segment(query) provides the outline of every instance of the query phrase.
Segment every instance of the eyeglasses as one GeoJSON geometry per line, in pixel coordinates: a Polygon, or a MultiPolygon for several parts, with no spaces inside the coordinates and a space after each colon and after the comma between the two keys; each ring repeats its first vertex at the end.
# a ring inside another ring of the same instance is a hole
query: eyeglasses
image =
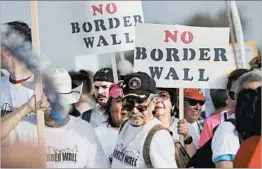
{"type": "Polygon", "coordinates": [[[190,105],[190,106],[194,106],[198,104],[198,102],[200,106],[203,106],[205,103],[205,101],[196,100],[192,99],[185,99],[185,101],[188,101],[190,105]]]}
{"type": "Polygon", "coordinates": [[[157,97],[163,100],[164,101],[170,98],[170,95],[167,93],[161,92],[163,93],[159,93],[158,92],[157,97]]]}
{"type": "Polygon", "coordinates": [[[235,100],[235,92],[231,91],[228,92],[229,97],[233,100],[235,100]]]}
{"type": "Polygon", "coordinates": [[[130,112],[135,108],[140,112],[142,112],[146,111],[149,105],[138,105],[136,106],[132,104],[128,103],[127,103],[123,105],[122,108],[122,109],[130,112]]]}

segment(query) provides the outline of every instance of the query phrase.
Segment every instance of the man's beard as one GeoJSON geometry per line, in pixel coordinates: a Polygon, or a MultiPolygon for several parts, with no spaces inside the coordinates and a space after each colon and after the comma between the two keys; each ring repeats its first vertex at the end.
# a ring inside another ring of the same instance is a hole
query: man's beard
{"type": "Polygon", "coordinates": [[[107,97],[103,95],[99,95],[96,100],[99,105],[103,108],[107,105],[107,97]],[[99,101],[100,98],[104,99],[103,100],[103,101],[99,101]],[[105,100],[106,101],[104,101],[104,100],[105,100]]]}

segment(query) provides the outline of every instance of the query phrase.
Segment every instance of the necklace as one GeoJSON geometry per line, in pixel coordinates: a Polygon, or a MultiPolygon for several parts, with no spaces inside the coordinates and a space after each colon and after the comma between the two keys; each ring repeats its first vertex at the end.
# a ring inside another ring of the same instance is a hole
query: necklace
{"type": "Polygon", "coordinates": [[[135,142],[138,137],[139,139],[142,129],[143,131],[144,125],[134,134],[128,142],[125,143],[128,143],[127,146],[124,146],[124,143],[127,136],[127,131],[129,127],[130,124],[128,123],[126,128],[125,129],[121,138],[121,141],[120,142],[123,147],[123,152],[135,142]]]}
{"type": "Polygon", "coordinates": [[[19,80],[15,80],[11,79],[11,75],[9,78],[9,81],[14,84],[17,84],[22,83],[26,81],[31,78],[31,76],[27,78],[19,80]]]}

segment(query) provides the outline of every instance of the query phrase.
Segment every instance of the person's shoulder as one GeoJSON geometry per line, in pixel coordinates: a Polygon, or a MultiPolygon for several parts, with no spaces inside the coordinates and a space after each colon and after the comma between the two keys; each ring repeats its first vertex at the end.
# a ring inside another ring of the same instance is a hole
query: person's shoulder
{"type": "Polygon", "coordinates": [[[214,139],[212,140],[220,139],[224,139],[222,138],[227,137],[233,134],[234,134],[235,128],[235,127],[232,123],[225,121],[223,122],[219,125],[218,126],[214,134],[214,139]]]}
{"type": "Polygon", "coordinates": [[[214,133],[221,132],[228,132],[235,129],[235,127],[232,123],[225,121],[221,123],[218,127],[216,132],[214,133]]]}
{"type": "MultiPolygon", "coordinates": [[[[155,139],[160,140],[164,140],[162,139],[168,138],[168,139],[172,138],[171,134],[169,130],[163,127],[164,128],[162,128],[158,130],[154,133],[153,137],[154,141],[155,139]]],[[[158,123],[157,125],[159,125],[158,123]]],[[[153,127],[152,128],[153,130],[153,127]]]]}

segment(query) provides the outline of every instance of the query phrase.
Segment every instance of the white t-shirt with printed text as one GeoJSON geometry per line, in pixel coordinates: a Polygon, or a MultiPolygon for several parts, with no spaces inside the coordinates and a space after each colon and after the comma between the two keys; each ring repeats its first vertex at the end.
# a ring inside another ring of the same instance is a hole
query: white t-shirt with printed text
{"type": "MultiPolygon", "coordinates": [[[[47,164],[47,168],[105,168],[109,167],[108,161],[96,135],[92,126],[85,121],[76,117],[70,116],[69,122],[64,126],[57,128],[45,127],[45,140],[46,150],[47,164]]],[[[24,143],[37,145],[37,135],[36,118],[33,113],[22,121],[20,121],[16,127],[11,131],[10,135],[10,139],[11,143],[18,141],[24,143]]]]}
{"type": "Polygon", "coordinates": [[[112,160],[112,156],[118,137],[119,131],[109,126],[104,125],[99,127],[94,128],[95,131],[102,147],[109,161],[110,165],[111,165],[112,160]]]}
{"type": "MultiPolygon", "coordinates": [[[[145,168],[147,167],[143,157],[143,145],[147,135],[150,130],[156,125],[162,123],[157,119],[155,118],[143,126],[137,127],[132,126],[128,120],[120,132],[117,142],[116,146],[113,153],[113,157],[112,168],[145,168]],[[121,139],[123,141],[121,144],[121,139]]],[[[150,155],[151,162],[154,168],[178,168],[174,157],[175,151],[174,143],[172,138],[169,132],[165,130],[160,130],[153,135],[152,141],[150,145],[149,155],[150,155]]]]}
{"type": "Polygon", "coordinates": [[[1,77],[0,80],[0,104],[1,116],[4,116],[9,113],[13,111],[18,108],[25,103],[31,98],[34,93],[34,86],[33,88],[34,82],[34,78],[33,76],[25,82],[22,84],[14,84],[9,81],[10,76],[8,74],[7,76],[1,77]],[[26,84],[30,86],[31,87],[27,87],[26,84]]]}
{"type": "MultiPolygon", "coordinates": [[[[239,139],[235,129],[236,129],[234,125],[230,122],[222,122],[218,127],[215,132],[213,137],[212,142],[213,162],[218,163],[216,162],[225,161],[233,161],[238,150],[240,146],[239,141],[239,139]]],[[[228,118],[235,118],[235,114],[233,114],[228,118]]]]}

